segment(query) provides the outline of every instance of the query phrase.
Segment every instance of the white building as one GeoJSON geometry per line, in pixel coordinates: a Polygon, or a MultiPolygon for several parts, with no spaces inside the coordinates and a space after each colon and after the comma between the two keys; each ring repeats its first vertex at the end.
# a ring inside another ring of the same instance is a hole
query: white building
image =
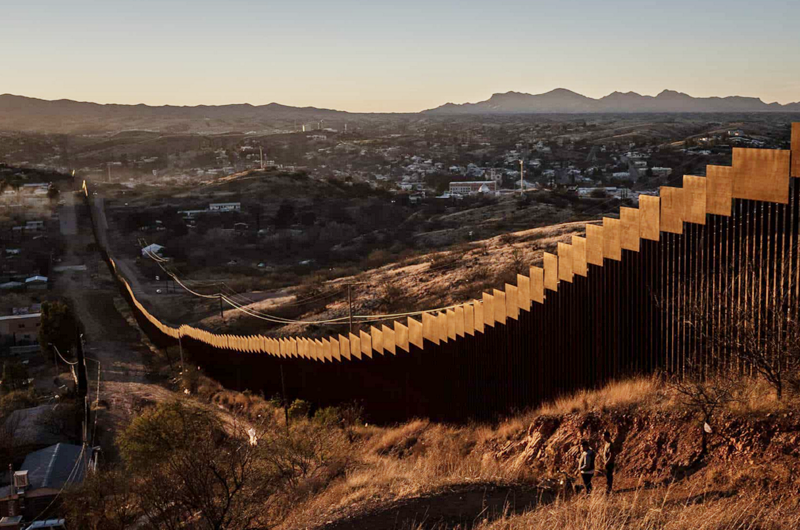
{"type": "Polygon", "coordinates": [[[671,169],[673,168],[659,167],[653,167],[652,170],[653,176],[660,177],[667,177],[671,175],[673,170],[671,169]]]}
{"type": "Polygon", "coordinates": [[[241,211],[241,202],[232,202],[230,203],[214,203],[210,204],[208,210],[211,211],[225,212],[232,211],[241,211]]]}
{"type": "Polygon", "coordinates": [[[142,257],[148,257],[151,255],[159,255],[164,248],[166,248],[162,246],[154,243],[141,249],[142,257]]]}
{"type": "Polygon", "coordinates": [[[465,195],[481,193],[489,193],[497,191],[497,182],[493,181],[468,181],[464,182],[451,182],[449,185],[449,190],[450,194],[456,194],[465,195]]]}
{"type": "Polygon", "coordinates": [[[605,193],[607,197],[614,197],[622,199],[625,198],[633,197],[629,188],[607,187],[579,187],[577,190],[577,194],[582,197],[590,196],[594,191],[601,191],[605,193]]]}
{"type": "Polygon", "coordinates": [[[27,289],[33,289],[42,290],[47,288],[48,278],[43,276],[36,275],[28,278],[24,281],[27,289]]]}

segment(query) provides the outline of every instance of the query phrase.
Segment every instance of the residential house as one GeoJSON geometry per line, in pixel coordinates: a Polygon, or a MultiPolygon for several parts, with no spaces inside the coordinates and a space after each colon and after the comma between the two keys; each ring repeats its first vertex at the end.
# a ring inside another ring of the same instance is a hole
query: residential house
{"type": "Polygon", "coordinates": [[[153,243],[141,249],[142,257],[149,257],[153,255],[159,256],[165,247],[157,244],[153,243]]]}
{"type": "Polygon", "coordinates": [[[47,515],[45,512],[54,507],[56,500],[67,486],[80,485],[84,480],[90,457],[89,452],[79,445],[59,443],[27,455],[20,469],[14,471],[14,484],[0,488],[0,516],[12,516],[23,515],[27,520],[47,515]]]}
{"type": "Polygon", "coordinates": [[[449,185],[449,192],[452,194],[458,194],[465,195],[481,193],[489,193],[497,191],[497,181],[467,181],[465,182],[451,182],[449,185]]]}
{"type": "Polygon", "coordinates": [[[37,341],[41,318],[41,313],[0,316],[0,338],[10,338],[12,343],[25,342],[35,342],[37,341]]]}
{"type": "Polygon", "coordinates": [[[44,290],[48,288],[48,278],[44,276],[36,275],[26,279],[25,282],[26,288],[30,290],[44,290]]]}
{"type": "Polygon", "coordinates": [[[218,212],[241,211],[241,202],[232,202],[230,203],[214,203],[210,204],[208,210],[211,211],[218,212]]]}

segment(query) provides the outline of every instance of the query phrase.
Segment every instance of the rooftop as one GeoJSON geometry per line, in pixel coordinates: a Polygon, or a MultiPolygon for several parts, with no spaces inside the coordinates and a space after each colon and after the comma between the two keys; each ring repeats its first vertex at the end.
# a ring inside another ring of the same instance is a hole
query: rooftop
{"type": "Polygon", "coordinates": [[[30,313],[28,314],[11,315],[5,316],[0,316],[0,321],[18,320],[25,319],[33,318],[37,318],[41,317],[41,313],[30,313]]]}
{"type": "Polygon", "coordinates": [[[59,443],[44,449],[27,454],[20,470],[27,470],[30,485],[32,489],[46,488],[53,489],[60,489],[68,483],[81,483],[84,478],[86,464],[89,457],[80,445],[59,443]],[[79,459],[83,461],[84,465],[79,465],[79,459]]]}

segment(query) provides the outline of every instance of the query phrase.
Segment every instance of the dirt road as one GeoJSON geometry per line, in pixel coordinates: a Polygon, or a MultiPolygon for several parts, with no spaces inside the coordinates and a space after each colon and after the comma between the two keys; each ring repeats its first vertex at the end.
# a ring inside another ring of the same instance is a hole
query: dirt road
{"type": "MultiPolygon", "coordinates": [[[[88,362],[90,385],[90,397],[94,402],[97,397],[97,367],[99,361],[100,371],[99,413],[96,430],[97,438],[104,447],[114,438],[110,434],[127,424],[142,407],[150,403],[172,399],[179,395],[159,385],[150,378],[146,361],[150,351],[134,321],[122,314],[127,312],[127,307],[119,294],[110,274],[99,253],[87,247],[94,241],[88,217],[84,215],[75,215],[74,209],[72,216],[76,221],[64,224],[67,244],[64,263],[86,263],[87,271],[67,272],[60,275],[55,284],[55,293],[72,299],[77,313],[85,328],[85,350],[87,358],[95,361],[88,362]]],[[[63,209],[73,209],[71,201],[63,209]]]]}

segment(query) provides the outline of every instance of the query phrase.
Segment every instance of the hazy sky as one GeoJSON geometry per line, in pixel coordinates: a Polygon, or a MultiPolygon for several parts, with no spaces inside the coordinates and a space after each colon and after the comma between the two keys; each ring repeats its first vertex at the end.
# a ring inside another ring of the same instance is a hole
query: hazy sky
{"type": "Polygon", "coordinates": [[[698,96],[745,95],[783,103],[800,101],[800,0],[604,0],[523,0],[357,0],[193,0],[0,0],[0,92],[50,99],[64,98],[101,102],[194,105],[250,102],[324,107],[355,111],[417,111],[449,102],[479,101],[506,90],[538,93],[562,86],[596,98],[616,90],[654,95],[666,87],[698,96]]]}

